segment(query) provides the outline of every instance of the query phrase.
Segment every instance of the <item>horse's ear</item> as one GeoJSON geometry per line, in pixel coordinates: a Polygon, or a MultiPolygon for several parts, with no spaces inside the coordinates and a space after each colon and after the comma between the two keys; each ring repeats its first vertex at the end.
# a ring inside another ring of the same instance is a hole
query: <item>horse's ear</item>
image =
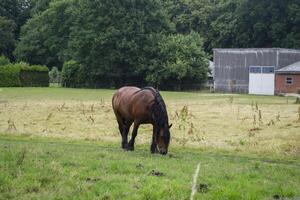
{"type": "Polygon", "coordinates": [[[172,125],[171,123],[169,126],[169,130],[172,126],[172,125]]]}

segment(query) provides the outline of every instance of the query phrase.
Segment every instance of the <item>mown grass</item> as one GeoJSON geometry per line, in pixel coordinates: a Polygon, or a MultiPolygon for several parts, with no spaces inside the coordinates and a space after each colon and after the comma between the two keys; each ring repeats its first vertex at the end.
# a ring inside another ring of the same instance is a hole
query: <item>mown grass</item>
{"type": "MultiPolygon", "coordinates": [[[[8,88],[2,87],[0,90],[0,96],[2,99],[17,100],[76,100],[83,100],[90,101],[103,99],[104,100],[111,100],[113,93],[117,90],[103,89],[79,89],[56,87],[42,88],[22,87],[8,88]]],[[[243,104],[249,104],[254,101],[260,104],[268,104],[272,103],[279,104],[286,103],[286,101],[293,102],[295,98],[291,97],[285,98],[274,96],[266,96],[246,95],[234,94],[208,93],[207,91],[201,92],[178,92],[162,91],[163,96],[166,100],[170,101],[174,100],[175,101],[179,100],[186,101],[197,100],[197,101],[201,100],[205,101],[213,99],[216,100],[224,98],[228,100],[233,97],[236,103],[243,104]]]]}
{"type": "Polygon", "coordinates": [[[154,199],[190,199],[191,184],[196,165],[200,162],[200,174],[197,180],[199,189],[194,199],[273,199],[280,198],[295,199],[300,197],[300,158],[288,159],[280,156],[266,157],[240,153],[213,151],[176,147],[172,147],[169,156],[153,155],[149,153],[148,145],[137,145],[135,152],[126,152],[121,150],[117,144],[97,141],[93,142],[88,141],[64,139],[64,140],[35,137],[14,136],[7,134],[0,134],[0,199],[154,199]],[[157,176],[151,171],[155,170],[157,176]]]}

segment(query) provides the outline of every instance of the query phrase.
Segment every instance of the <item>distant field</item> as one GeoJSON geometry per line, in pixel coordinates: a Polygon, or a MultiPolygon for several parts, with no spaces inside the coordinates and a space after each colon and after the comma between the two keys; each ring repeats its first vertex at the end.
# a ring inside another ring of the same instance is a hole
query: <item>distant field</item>
{"type": "Polygon", "coordinates": [[[188,92],[161,92],[167,105],[171,123],[173,123],[171,144],[168,156],[150,155],[151,126],[142,126],[136,139],[136,152],[125,152],[120,149],[120,138],[111,106],[111,98],[114,90],[47,88],[0,88],[0,199],[190,199],[192,178],[195,172],[196,166],[200,161],[200,172],[197,182],[197,191],[195,199],[300,199],[300,136],[299,105],[295,104],[295,98],[243,95],[188,92]]]}
{"type": "MultiPolygon", "coordinates": [[[[187,147],[208,148],[248,152],[286,154],[294,156],[300,154],[300,128],[299,113],[300,105],[294,104],[295,98],[242,95],[187,92],[162,92],[168,108],[170,122],[174,124],[171,131],[172,135],[171,146],[175,145],[187,147]]],[[[54,88],[0,88],[0,132],[28,135],[34,135],[46,137],[73,138],[89,140],[100,140],[116,142],[121,142],[115,118],[111,108],[111,98],[114,90],[78,89],[54,88]]],[[[142,125],[137,138],[137,144],[149,144],[151,139],[151,125],[142,125]]]]}

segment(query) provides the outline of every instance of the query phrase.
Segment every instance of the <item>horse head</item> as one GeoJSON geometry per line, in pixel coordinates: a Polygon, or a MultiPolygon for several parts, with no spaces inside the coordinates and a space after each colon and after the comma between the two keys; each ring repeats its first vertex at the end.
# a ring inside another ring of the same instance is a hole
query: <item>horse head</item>
{"type": "Polygon", "coordinates": [[[160,128],[156,137],[157,145],[157,149],[159,153],[164,155],[168,153],[168,148],[170,140],[170,128],[172,127],[172,123],[171,125],[167,125],[166,123],[166,125],[160,128]]]}

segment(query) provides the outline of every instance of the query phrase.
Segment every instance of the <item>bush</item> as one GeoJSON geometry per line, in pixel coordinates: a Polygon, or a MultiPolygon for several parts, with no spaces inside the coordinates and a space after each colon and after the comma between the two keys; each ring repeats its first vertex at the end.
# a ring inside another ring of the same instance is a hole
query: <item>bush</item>
{"type": "Polygon", "coordinates": [[[85,87],[86,85],[86,81],[85,81],[87,77],[86,75],[86,71],[84,70],[83,66],[79,64],[75,61],[73,60],[71,60],[64,63],[62,71],[62,82],[65,87],[85,87]]]}
{"type": "Polygon", "coordinates": [[[20,67],[17,65],[11,64],[7,64],[9,65],[1,66],[0,69],[0,87],[16,87],[21,86],[20,78],[19,77],[20,71],[20,67]]]}
{"type": "Polygon", "coordinates": [[[0,56],[0,66],[2,66],[10,64],[10,62],[6,57],[2,56],[0,56]]]}
{"type": "Polygon", "coordinates": [[[60,83],[61,81],[61,74],[57,67],[53,67],[51,70],[50,72],[49,70],[49,75],[50,83],[60,83]]]}

